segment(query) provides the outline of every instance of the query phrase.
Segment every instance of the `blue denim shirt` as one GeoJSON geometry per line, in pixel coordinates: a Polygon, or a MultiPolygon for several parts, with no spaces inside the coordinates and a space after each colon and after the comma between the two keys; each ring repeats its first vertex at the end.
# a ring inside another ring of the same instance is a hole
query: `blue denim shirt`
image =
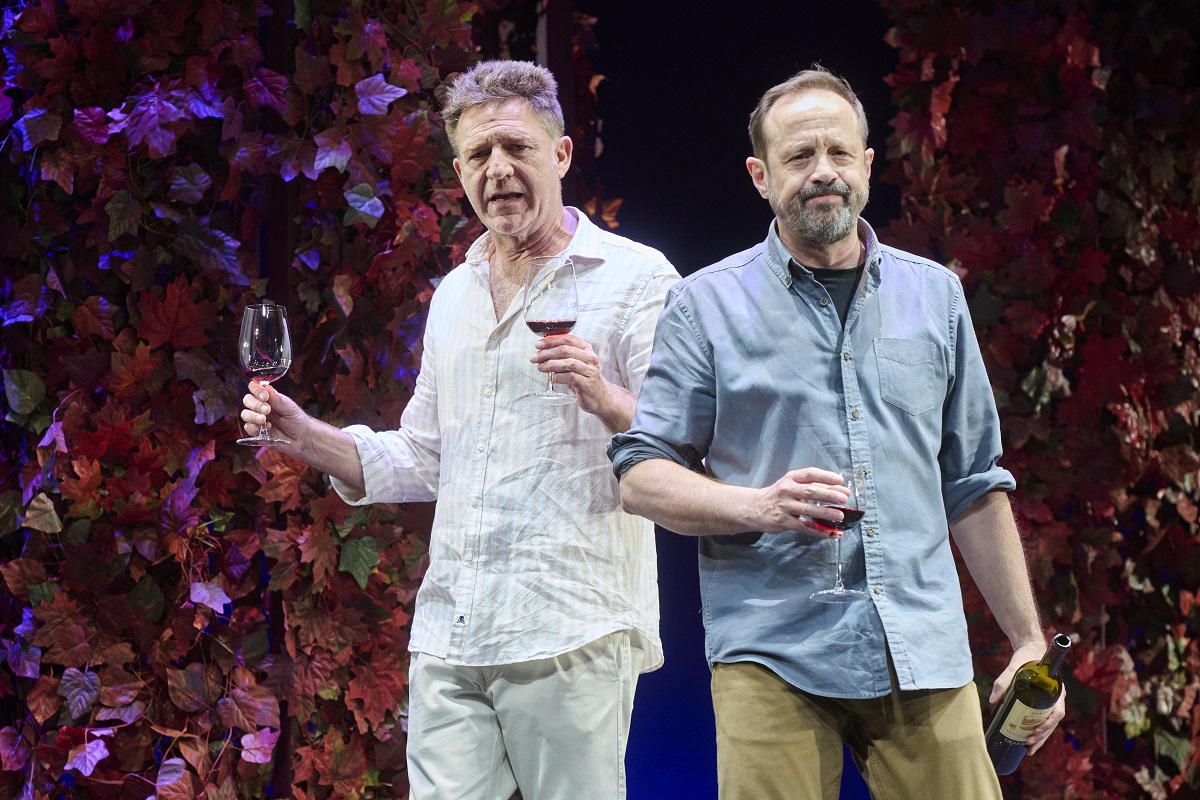
{"type": "Polygon", "coordinates": [[[804,533],[705,536],[699,543],[700,578],[708,662],[756,661],[804,691],[828,697],[865,698],[890,692],[886,653],[890,648],[901,690],[965,686],[973,675],[959,581],[949,542],[948,523],[985,492],[1015,488],[1011,474],[996,463],[1002,453],[998,417],[959,279],[939,264],[879,244],[869,225],[860,220],[860,234],[867,243],[867,267],[843,327],[825,288],[802,265],[794,267],[773,226],[766,242],[694,274],[672,288],[657,327],[654,352],[630,431],[614,437],[609,452],[618,476],[643,459],[666,458],[730,484],[764,488],[792,469],[823,465],[822,445],[839,446],[862,477],[864,519],[842,537],[846,586],[868,592],[869,602],[825,606],[808,599],[813,591],[831,587],[834,577],[834,541],[804,533]]]}

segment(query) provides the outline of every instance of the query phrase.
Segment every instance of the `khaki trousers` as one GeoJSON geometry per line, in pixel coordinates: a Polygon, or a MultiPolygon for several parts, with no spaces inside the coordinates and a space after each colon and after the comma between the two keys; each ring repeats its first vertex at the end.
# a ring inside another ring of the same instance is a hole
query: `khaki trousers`
{"type": "Polygon", "coordinates": [[[852,700],[819,697],[800,691],[757,662],[717,663],[712,676],[712,694],[716,719],[719,796],[721,800],[837,800],[843,766],[843,743],[848,745],[874,800],[1001,800],[1000,786],[986,751],[979,700],[973,683],[958,689],[899,692],[893,670],[891,694],[881,698],[852,700]]]}

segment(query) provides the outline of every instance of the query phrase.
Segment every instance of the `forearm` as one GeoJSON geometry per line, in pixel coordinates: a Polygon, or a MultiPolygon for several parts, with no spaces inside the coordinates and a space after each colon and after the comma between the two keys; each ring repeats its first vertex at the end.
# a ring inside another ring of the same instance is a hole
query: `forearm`
{"type": "Polygon", "coordinates": [[[297,443],[290,450],[291,454],[313,467],[343,482],[360,494],[365,494],[365,479],[362,465],[354,438],[343,430],[308,416],[303,434],[297,437],[297,443]]]}
{"type": "Polygon", "coordinates": [[[624,510],[647,518],[676,533],[695,536],[741,533],[755,530],[749,510],[758,490],[721,483],[666,459],[656,458],[640,462],[629,469],[620,479],[620,495],[624,510]]]}
{"type": "Polygon", "coordinates": [[[1001,491],[991,491],[971,503],[949,526],[964,561],[994,616],[1015,650],[1025,647],[1045,648],[1045,637],[1039,619],[1025,557],[1007,494],[1001,491]]]}
{"type": "Polygon", "coordinates": [[[618,385],[608,383],[608,401],[592,412],[601,422],[610,434],[622,433],[628,431],[632,421],[636,405],[636,397],[626,389],[618,385]]]}

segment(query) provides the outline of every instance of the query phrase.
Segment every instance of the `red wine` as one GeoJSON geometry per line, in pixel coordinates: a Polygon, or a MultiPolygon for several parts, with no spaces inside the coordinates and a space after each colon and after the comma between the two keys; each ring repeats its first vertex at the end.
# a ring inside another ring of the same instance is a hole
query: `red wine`
{"type": "Polygon", "coordinates": [[[1062,691],[1062,681],[1057,673],[1071,644],[1070,637],[1058,633],[1040,661],[1026,663],[1018,670],[986,732],[986,748],[999,776],[1015,772],[1027,752],[1026,741],[1031,732],[1049,716],[1062,691]]]}
{"type": "Polygon", "coordinates": [[[288,371],[288,365],[268,365],[246,368],[244,371],[248,378],[264,384],[268,384],[280,378],[288,371]]]}
{"type": "Polygon", "coordinates": [[[527,324],[531,331],[542,336],[550,336],[566,334],[571,331],[576,323],[574,319],[566,320],[543,320],[527,321],[527,324]]]}
{"type": "Polygon", "coordinates": [[[856,509],[839,506],[829,505],[824,507],[835,509],[841,511],[844,517],[842,521],[835,521],[813,518],[811,521],[814,526],[829,531],[845,531],[861,520],[864,515],[865,511],[861,509],[856,509]]]}

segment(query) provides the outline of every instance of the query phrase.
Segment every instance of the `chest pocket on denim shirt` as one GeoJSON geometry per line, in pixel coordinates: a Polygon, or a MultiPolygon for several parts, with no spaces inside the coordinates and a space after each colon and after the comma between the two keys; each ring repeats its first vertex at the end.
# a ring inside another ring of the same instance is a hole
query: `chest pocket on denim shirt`
{"type": "Polygon", "coordinates": [[[917,340],[876,338],[874,342],[880,379],[880,394],[886,402],[913,415],[921,414],[938,407],[946,392],[946,383],[941,370],[942,359],[939,346],[932,342],[917,340]]]}

